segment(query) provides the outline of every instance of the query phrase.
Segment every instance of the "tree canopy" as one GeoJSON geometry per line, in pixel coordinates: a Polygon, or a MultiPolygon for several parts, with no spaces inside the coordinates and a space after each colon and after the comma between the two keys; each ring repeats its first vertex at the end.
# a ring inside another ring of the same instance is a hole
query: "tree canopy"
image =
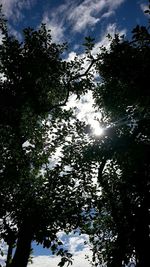
{"type": "Polygon", "coordinates": [[[66,44],[59,45],[53,42],[50,33],[43,24],[37,31],[30,28],[23,30],[22,41],[16,38],[9,33],[4,17],[1,12],[0,25],[3,37],[0,47],[0,163],[0,200],[1,204],[0,213],[0,235],[9,246],[6,267],[27,267],[31,246],[33,240],[52,250],[55,254],[63,256],[60,266],[71,260],[71,254],[63,248],[57,234],[61,230],[68,232],[79,227],[89,235],[93,248],[93,263],[97,266],[102,264],[111,267],[121,267],[128,263],[130,259],[135,259],[137,267],[148,267],[150,263],[149,253],[150,243],[150,201],[150,162],[149,158],[150,146],[150,100],[149,89],[150,49],[150,36],[149,27],[137,26],[132,32],[132,40],[116,35],[112,38],[109,49],[103,47],[94,59],[92,52],[94,44],[92,38],[86,37],[86,47],[84,60],[79,58],[69,62],[65,60],[63,54],[66,48],[66,44]],[[101,123],[104,133],[100,137],[87,134],[88,127],[82,122],[77,119],[72,109],[64,109],[70,95],[75,93],[79,99],[88,89],[92,90],[95,103],[102,115],[101,123]],[[93,78],[92,67],[98,73],[100,82],[96,82],[93,78]],[[85,71],[84,61],[88,60],[89,65],[85,71]],[[16,250],[12,253],[14,245],[16,250]]]}
{"type": "Polygon", "coordinates": [[[77,59],[71,62],[67,62],[63,57],[63,53],[66,48],[66,44],[58,45],[52,42],[50,31],[46,30],[46,25],[43,25],[37,30],[29,28],[23,30],[22,40],[19,40],[9,33],[5,19],[1,12],[0,24],[3,38],[0,47],[0,71],[1,75],[0,80],[0,167],[0,195],[1,207],[0,211],[1,225],[1,237],[9,245],[6,266],[17,267],[26,266],[30,255],[31,243],[34,240],[44,246],[51,249],[53,253],[62,256],[61,266],[68,260],[70,261],[71,255],[65,250],[63,250],[61,241],[58,239],[57,234],[61,229],[67,232],[77,228],[82,218],[82,214],[86,208],[88,202],[90,207],[91,203],[92,185],[92,175],[89,164],[81,161],[81,150],[87,142],[83,140],[83,135],[84,123],[77,120],[72,111],[63,108],[66,104],[71,93],[76,93],[79,97],[81,93],[86,91],[90,85],[88,72],[80,74],[82,61],[77,59]],[[15,245],[15,251],[12,255],[12,250],[15,245]],[[55,156],[59,153],[59,157],[55,156]]]}
{"type": "Polygon", "coordinates": [[[96,86],[93,94],[97,105],[100,108],[103,115],[104,135],[98,139],[93,147],[97,156],[94,160],[99,160],[99,165],[98,182],[102,189],[101,199],[98,203],[98,211],[93,228],[90,232],[93,244],[94,258],[97,257],[99,263],[107,263],[107,266],[116,267],[124,266],[132,257],[136,262],[136,266],[140,267],[149,266],[150,262],[149,252],[150,244],[150,233],[149,229],[150,223],[150,171],[150,162],[149,158],[150,148],[150,99],[149,88],[150,78],[149,74],[150,64],[150,38],[149,27],[137,26],[132,30],[132,40],[128,40],[124,37],[116,35],[111,41],[109,50],[102,48],[100,56],[101,60],[97,62],[96,67],[102,81],[96,86]]]}

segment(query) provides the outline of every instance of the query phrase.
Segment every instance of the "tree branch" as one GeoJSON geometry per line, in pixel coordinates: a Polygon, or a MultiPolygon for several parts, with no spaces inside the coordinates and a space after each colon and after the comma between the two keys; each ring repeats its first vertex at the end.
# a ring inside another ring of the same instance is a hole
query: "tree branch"
{"type": "Polygon", "coordinates": [[[80,74],[70,78],[67,84],[66,83],[66,87],[68,87],[67,89],[67,93],[65,99],[62,103],[57,104],[53,106],[52,107],[50,110],[60,107],[65,106],[68,100],[70,92],[71,86],[71,82],[77,80],[75,79],[79,79],[86,76],[94,64],[100,60],[100,57],[96,58],[97,59],[93,58],[87,69],[86,69],[84,73],[80,74]]]}

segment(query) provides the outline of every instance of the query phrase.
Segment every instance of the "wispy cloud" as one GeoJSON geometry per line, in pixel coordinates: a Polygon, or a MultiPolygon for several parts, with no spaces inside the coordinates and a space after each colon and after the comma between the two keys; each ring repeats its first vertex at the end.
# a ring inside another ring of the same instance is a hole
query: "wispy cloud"
{"type": "Polygon", "coordinates": [[[55,17],[49,18],[48,14],[46,14],[48,13],[44,14],[43,21],[41,22],[46,23],[46,27],[51,30],[51,35],[53,39],[54,42],[60,42],[64,41],[64,37],[65,27],[63,21],[62,21],[58,19],[60,17],[55,17]]]}
{"type": "Polygon", "coordinates": [[[121,29],[120,31],[117,27],[117,24],[115,23],[111,24],[108,24],[105,30],[101,35],[99,40],[97,41],[93,50],[93,55],[95,55],[100,52],[100,48],[103,46],[108,49],[110,45],[110,41],[108,37],[108,34],[113,38],[115,34],[118,34],[119,36],[126,35],[126,29],[121,29]]]}
{"type": "Polygon", "coordinates": [[[46,23],[47,27],[47,28],[51,30],[51,34],[54,42],[60,42],[64,41],[64,38],[67,25],[66,20],[67,22],[67,14],[69,11],[72,5],[71,3],[65,1],[64,4],[62,4],[48,11],[46,9],[46,11],[43,15],[42,23],[46,23]]]}
{"type": "Polygon", "coordinates": [[[140,7],[143,12],[145,15],[145,16],[149,16],[149,14],[146,14],[145,11],[149,9],[148,6],[149,5],[145,3],[141,3],[143,4],[140,4],[140,7]]]}
{"type": "MultiPolygon", "coordinates": [[[[109,49],[110,43],[110,39],[108,38],[108,34],[113,38],[115,34],[118,34],[120,36],[126,35],[127,30],[125,28],[123,29],[118,29],[117,24],[115,23],[110,24],[110,22],[101,34],[97,42],[96,42],[92,52],[93,57],[94,56],[101,52],[101,47],[106,47],[104,48],[109,49]]],[[[68,55],[68,56],[67,60],[69,61],[74,59],[77,55],[78,54],[74,51],[71,51],[68,55]]],[[[84,54],[79,54],[80,58],[83,58],[84,56],[84,54]]]]}
{"type": "Polygon", "coordinates": [[[36,0],[21,0],[23,1],[17,0],[1,0],[2,8],[3,6],[3,11],[6,16],[9,20],[10,17],[12,21],[15,22],[16,22],[23,19],[24,17],[23,13],[23,9],[30,9],[36,2],[36,0]]]}
{"type": "Polygon", "coordinates": [[[112,16],[110,15],[114,14],[115,9],[125,1],[125,0],[101,0],[92,0],[94,1],[88,0],[84,0],[81,4],[77,5],[69,14],[69,20],[72,22],[74,31],[79,32],[83,31],[86,27],[91,26],[93,26],[99,22],[102,18],[112,16]]]}
{"type": "Polygon", "coordinates": [[[52,36],[54,39],[54,41],[62,41],[68,30],[74,34],[78,32],[80,33],[83,32],[85,33],[85,29],[93,27],[93,30],[97,23],[98,23],[103,19],[107,19],[111,16],[115,14],[115,10],[126,0],[96,0],[72,1],[67,0],[61,5],[60,5],[52,10],[46,11],[44,15],[43,16],[43,21],[41,22],[45,22],[52,32],[52,36]]]}

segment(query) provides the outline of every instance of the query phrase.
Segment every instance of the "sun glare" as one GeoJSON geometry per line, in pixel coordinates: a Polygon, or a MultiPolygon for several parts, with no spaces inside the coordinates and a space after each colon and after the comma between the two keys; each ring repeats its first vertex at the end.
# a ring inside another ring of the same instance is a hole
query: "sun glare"
{"type": "Polygon", "coordinates": [[[104,132],[103,128],[99,127],[98,127],[94,129],[94,134],[98,136],[102,135],[104,132]]]}
{"type": "Polygon", "coordinates": [[[104,129],[101,127],[99,122],[95,120],[91,121],[91,126],[93,130],[94,135],[99,136],[103,134],[104,133],[104,129]]]}

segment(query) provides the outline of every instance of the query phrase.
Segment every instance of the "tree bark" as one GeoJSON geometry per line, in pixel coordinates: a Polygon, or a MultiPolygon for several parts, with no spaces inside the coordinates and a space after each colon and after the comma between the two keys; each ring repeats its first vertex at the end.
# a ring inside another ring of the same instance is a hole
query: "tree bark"
{"type": "Polygon", "coordinates": [[[16,250],[14,256],[10,265],[10,267],[26,267],[28,263],[28,261],[30,254],[31,248],[31,244],[33,237],[33,232],[29,223],[25,222],[24,222],[20,228],[18,235],[17,245],[16,246],[16,250]]]}
{"type": "Polygon", "coordinates": [[[8,250],[6,262],[6,267],[9,267],[11,262],[13,249],[13,245],[11,242],[8,247],[8,250]]]}

